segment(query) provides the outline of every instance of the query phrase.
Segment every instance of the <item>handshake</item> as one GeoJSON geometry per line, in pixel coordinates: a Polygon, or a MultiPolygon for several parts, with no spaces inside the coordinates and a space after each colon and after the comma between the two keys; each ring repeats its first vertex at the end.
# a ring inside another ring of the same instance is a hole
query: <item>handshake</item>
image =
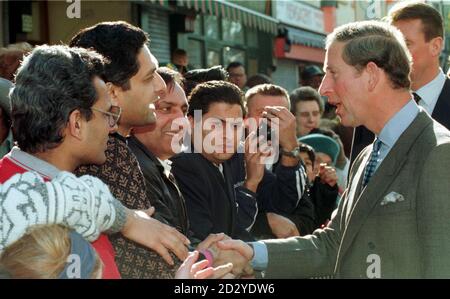
{"type": "Polygon", "coordinates": [[[198,245],[196,251],[190,254],[177,272],[176,278],[213,278],[217,279],[234,278],[254,278],[253,273],[253,269],[250,264],[254,254],[251,246],[240,240],[234,240],[223,233],[211,234],[203,241],[198,245]],[[194,264],[198,257],[198,251],[205,256],[206,260],[201,261],[194,264]]]}

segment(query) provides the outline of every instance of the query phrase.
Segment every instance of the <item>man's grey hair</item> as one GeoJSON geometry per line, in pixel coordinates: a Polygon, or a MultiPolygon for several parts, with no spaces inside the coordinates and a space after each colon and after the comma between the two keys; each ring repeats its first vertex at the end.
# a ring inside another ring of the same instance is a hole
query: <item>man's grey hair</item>
{"type": "Polygon", "coordinates": [[[411,84],[410,77],[409,77],[412,61],[411,55],[407,47],[402,34],[397,28],[384,22],[378,21],[361,21],[343,25],[337,28],[327,37],[326,50],[335,42],[345,43],[342,55],[343,60],[349,65],[355,67],[358,71],[362,71],[366,67],[369,62],[375,63],[379,68],[383,69],[390,79],[393,88],[402,88],[409,89],[411,84]]]}
{"type": "Polygon", "coordinates": [[[90,120],[92,113],[91,108],[98,98],[93,82],[95,76],[103,77],[104,58],[99,54],[90,50],[78,48],[70,48],[62,45],[52,46],[44,45],[35,48],[23,61],[17,73],[15,86],[11,92],[11,119],[14,138],[22,150],[30,153],[41,152],[58,146],[63,140],[63,130],[67,124],[71,112],[78,109],[85,120],[90,120]]]}

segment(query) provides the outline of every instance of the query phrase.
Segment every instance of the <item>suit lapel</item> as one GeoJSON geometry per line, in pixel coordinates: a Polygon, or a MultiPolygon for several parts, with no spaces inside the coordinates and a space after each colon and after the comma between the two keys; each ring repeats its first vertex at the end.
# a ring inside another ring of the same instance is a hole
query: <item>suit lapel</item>
{"type": "Polygon", "coordinates": [[[351,212],[354,206],[354,202],[356,202],[360,195],[362,190],[362,182],[365,170],[365,166],[370,158],[370,152],[371,154],[373,144],[362,150],[360,158],[356,160],[355,163],[355,172],[349,185],[348,183],[347,200],[345,214],[346,224],[350,218],[351,212]],[[358,164],[358,160],[361,160],[358,164]]]}
{"type": "MultiPolygon", "coordinates": [[[[355,237],[375,206],[381,201],[397,175],[408,158],[408,153],[415,142],[421,133],[432,121],[426,112],[421,110],[416,118],[400,137],[378,168],[372,177],[368,185],[364,188],[360,194],[356,193],[349,193],[349,196],[357,196],[352,199],[353,205],[346,208],[350,210],[343,233],[337,259],[336,270],[339,269],[339,264],[341,259],[352,243],[355,237]]],[[[360,177],[355,191],[359,190],[362,182],[360,177]]],[[[358,169],[364,169],[365,164],[360,164],[358,169]]],[[[358,171],[355,175],[363,176],[358,171]]]]}
{"type": "Polygon", "coordinates": [[[439,122],[440,123],[448,129],[450,129],[450,117],[448,116],[450,113],[450,80],[448,77],[445,81],[443,88],[440,94],[435,107],[432,114],[432,118],[439,122]]]}

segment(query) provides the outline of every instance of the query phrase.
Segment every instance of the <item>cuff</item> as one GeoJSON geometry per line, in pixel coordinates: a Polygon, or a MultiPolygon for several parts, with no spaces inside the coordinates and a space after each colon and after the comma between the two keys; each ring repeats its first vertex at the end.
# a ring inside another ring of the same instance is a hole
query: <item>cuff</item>
{"type": "Polygon", "coordinates": [[[113,204],[115,211],[115,217],[113,225],[107,230],[107,233],[110,234],[116,233],[121,231],[125,225],[127,218],[126,208],[122,204],[119,200],[113,198],[112,203],[113,204]]]}
{"type": "Polygon", "coordinates": [[[262,271],[266,270],[268,263],[268,252],[266,244],[260,241],[255,241],[257,242],[249,242],[249,246],[250,245],[253,247],[254,253],[253,259],[251,261],[251,265],[253,269],[258,271],[262,271]]]}

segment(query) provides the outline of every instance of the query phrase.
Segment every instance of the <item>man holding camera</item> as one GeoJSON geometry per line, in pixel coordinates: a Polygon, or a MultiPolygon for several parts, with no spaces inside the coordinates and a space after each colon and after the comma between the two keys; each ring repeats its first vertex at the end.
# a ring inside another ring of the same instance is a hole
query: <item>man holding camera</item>
{"type": "MultiPolygon", "coordinates": [[[[304,166],[301,162],[299,154],[299,149],[296,137],[296,121],[289,109],[289,96],[286,90],[279,86],[272,84],[262,84],[249,89],[245,95],[247,106],[246,124],[251,132],[250,123],[255,122],[259,126],[267,119],[272,128],[268,130],[272,143],[272,147],[280,146],[278,160],[266,165],[262,180],[253,190],[257,194],[258,208],[258,215],[251,233],[257,236],[269,235],[279,237],[287,237],[299,235],[299,228],[290,220],[280,214],[290,214],[302,204],[300,200],[305,190],[306,180],[306,174],[304,166]]],[[[230,162],[241,167],[236,173],[235,177],[238,182],[245,180],[245,169],[249,167],[244,164],[242,155],[237,154],[230,162]]],[[[307,221],[313,222],[313,210],[308,213],[307,221]]]]}

